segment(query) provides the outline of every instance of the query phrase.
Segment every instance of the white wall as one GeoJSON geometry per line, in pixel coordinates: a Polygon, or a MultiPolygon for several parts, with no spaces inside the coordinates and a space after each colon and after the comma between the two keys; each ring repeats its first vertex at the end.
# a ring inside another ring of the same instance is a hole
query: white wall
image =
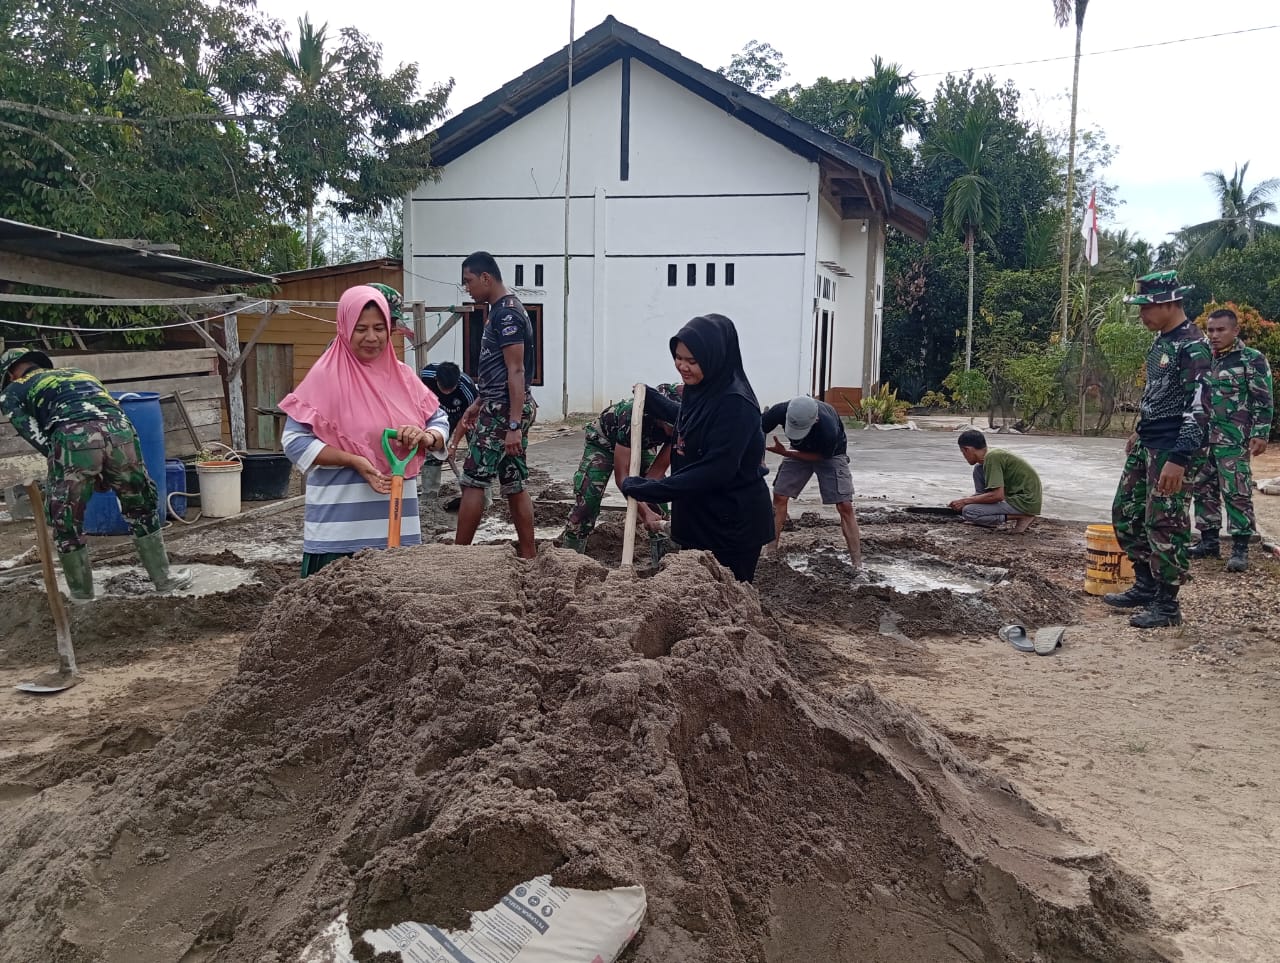
{"type": "Polygon", "coordinates": [[[865,352],[865,319],[867,283],[867,245],[872,231],[863,229],[867,222],[860,219],[851,219],[841,222],[839,261],[852,276],[841,278],[837,306],[838,325],[834,358],[832,384],[838,387],[863,388],[863,364],[865,352]]]}
{"type": "MultiPolygon", "coordinates": [[[[812,354],[812,277],[817,219],[817,165],[794,154],[634,59],[631,65],[630,178],[620,180],[621,64],[615,64],[575,86],[573,102],[569,391],[570,411],[593,412],[628,393],[633,382],[673,380],[668,340],[691,316],[712,312],[726,314],[738,324],[747,370],[763,403],[807,392],[812,354]],[[734,264],[734,286],[725,286],[725,264],[734,264]],[[677,285],[667,286],[668,264],[676,264],[677,285]],[[688,264],[696,264],[697,284],[686,284],[688,264]],[[715,264],[715,286],[707,285],[707,263],[715,264]]],[[[406,299],[448,305],[464,298],[458,284],[462,257],[476,249],[492,251],[510,285],[515,263],[525,264],[525,287],[533,286],[533,264],[545,266],[541,289],[519,292],[525,301],[545,305],[545,388],[535,389],[545,420],[559,418],[562,369],[563,179],[564,96],[520,119],[444,169],[440,182],[420,185],[408,202],[406,216],[406,299]]],[[[463,357],[460,328],[432,351],[433,360],[463,357]]],[[[827,226],[828,244],[839,233],[827,226]]]]}

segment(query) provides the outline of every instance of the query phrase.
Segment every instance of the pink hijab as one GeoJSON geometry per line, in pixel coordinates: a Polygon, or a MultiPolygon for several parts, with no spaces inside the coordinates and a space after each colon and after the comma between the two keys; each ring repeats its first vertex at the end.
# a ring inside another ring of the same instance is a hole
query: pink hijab
{"type": "MultiPolygon", "coordinates": [[[[382,430],[407,425],[424,426],[439,407],[439,401],[409,366],[395,358],[390,336],[382,355],[368,364],[357,359],[349,344],[363,308],[373,301],[389,324],[389,308],[383,295],[373,287],[360,285],[344,291],[337,309],[337,336],[295,389],[277,405],[297,422],[307,425],[326,444],[349,453],[363,455],[382,472],[391,472],[381,444],[382,430]]],[[[412,478],[419,474],[425,455],[420,449],[406,468],[405,477],[412,478]]]]}

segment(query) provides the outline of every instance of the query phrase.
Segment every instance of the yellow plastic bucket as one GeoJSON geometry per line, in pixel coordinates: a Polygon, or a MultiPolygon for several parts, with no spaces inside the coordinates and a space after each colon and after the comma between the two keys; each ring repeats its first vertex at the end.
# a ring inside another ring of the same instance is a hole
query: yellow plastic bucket
{"type": "Polygon", "coordinates": [[[1134,583],[1133,565],[1116,541],[1113,525],[1089,525],[1086,529],[1086,557],[1085,590],[1088,594],[1097,595],[1124,591],[1134,583]]]}

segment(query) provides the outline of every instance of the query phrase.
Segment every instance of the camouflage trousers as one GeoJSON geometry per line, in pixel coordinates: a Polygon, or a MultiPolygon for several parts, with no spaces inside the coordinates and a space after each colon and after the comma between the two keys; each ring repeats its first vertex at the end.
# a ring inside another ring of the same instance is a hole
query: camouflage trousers
{"type": "Polygon", "coordinates": [[[136,431],[125,417],[67,424],[51,433],[46,514],[60,554],[70,552],[86,546],[82,533],[86,507],[96,487],[114,491],[119,499],[121,511],[135,537],[146,535],[159,530],[157,511],[158,492],[146,471],[136,431]]]}
{"type": "Polygon", "coordinates": [[[1168,453],[1148,449],[1136,441],[1126,460],[1112,506],[1112,518],[1118,543],[1135,565],[1147,564],[1157,580],[1166,584],[1180,584],[1186,580],[1189,566],[1187,551],[1190,541],[1190,527],[1188,515],[1188,490],[1186,485],[1175,495],[1161,495],[1156,492],[1158,478],[1167,461],[1168,453]]]}
{"type": "Polygon", "coordinates": [[[1252,493],[1253,484],[1249,454],[1246,448],[1234,445],[1211,445],[1199,452],[1188,467],[1187,476],[1190,480],[1194,507],[1195,528],[1202,533],[1215,534],[1221,529],[1223,503],[1225,502],[1227,526],[1230,536],[1252,536],[1256,530],[1252,493]]]}
{"type": "MultiPolygon", "coordinates": [[[[605,443],[593,426],[588,426],[583,456],[575,475],[573,485],[575,505],[571,511],[561,539],[562,546],[582,552],[585,548],[586,542],[597,522],[603,497],[614,470],[614,450],[605,443]]],[[[653,462],[654,454],[646,449],[642,452],[641,473],[646,472],[653,462]]]]}
{"type": "Polygon", "coordinates": [[[521,414],[521,453],[518,457],[507,454],[505,448],[509,403],[495,401],[485,402],[480,410],[475,428],[470,432],[468,454],[463,465],[460,486],[488,489],[496,478],[501,495],[510,497],[522,492],[529,473],[527,462],[528,434],[536,415],[536,410],[531,398],[526,397],[521,414]]]}

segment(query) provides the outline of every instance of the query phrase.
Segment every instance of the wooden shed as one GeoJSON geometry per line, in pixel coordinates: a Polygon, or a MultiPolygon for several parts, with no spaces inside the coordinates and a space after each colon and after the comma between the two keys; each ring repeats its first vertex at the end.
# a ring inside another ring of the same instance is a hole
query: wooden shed
{"type": "MultiPolygon", "coordinates": [[[[295,309],[279,311],[270,318],[245,366],[244,386],[249,448],[257,449],[277,449],[276,419],[259,411],[272,409],[304,376],[332,341],[335,333],[336,309],[300,305],[295,309]]],[[[386,258],[326,266],[277,275],[277,302],[337,302],[345,289],[359,284],[382,283],[404,292],[403,262],[386,258]]],[[[241,332],[254,330],[261,314],[241,313],[241,332]]],[[[397,351],[403,358],[403,338],[397,337],[397,351]]]]}

